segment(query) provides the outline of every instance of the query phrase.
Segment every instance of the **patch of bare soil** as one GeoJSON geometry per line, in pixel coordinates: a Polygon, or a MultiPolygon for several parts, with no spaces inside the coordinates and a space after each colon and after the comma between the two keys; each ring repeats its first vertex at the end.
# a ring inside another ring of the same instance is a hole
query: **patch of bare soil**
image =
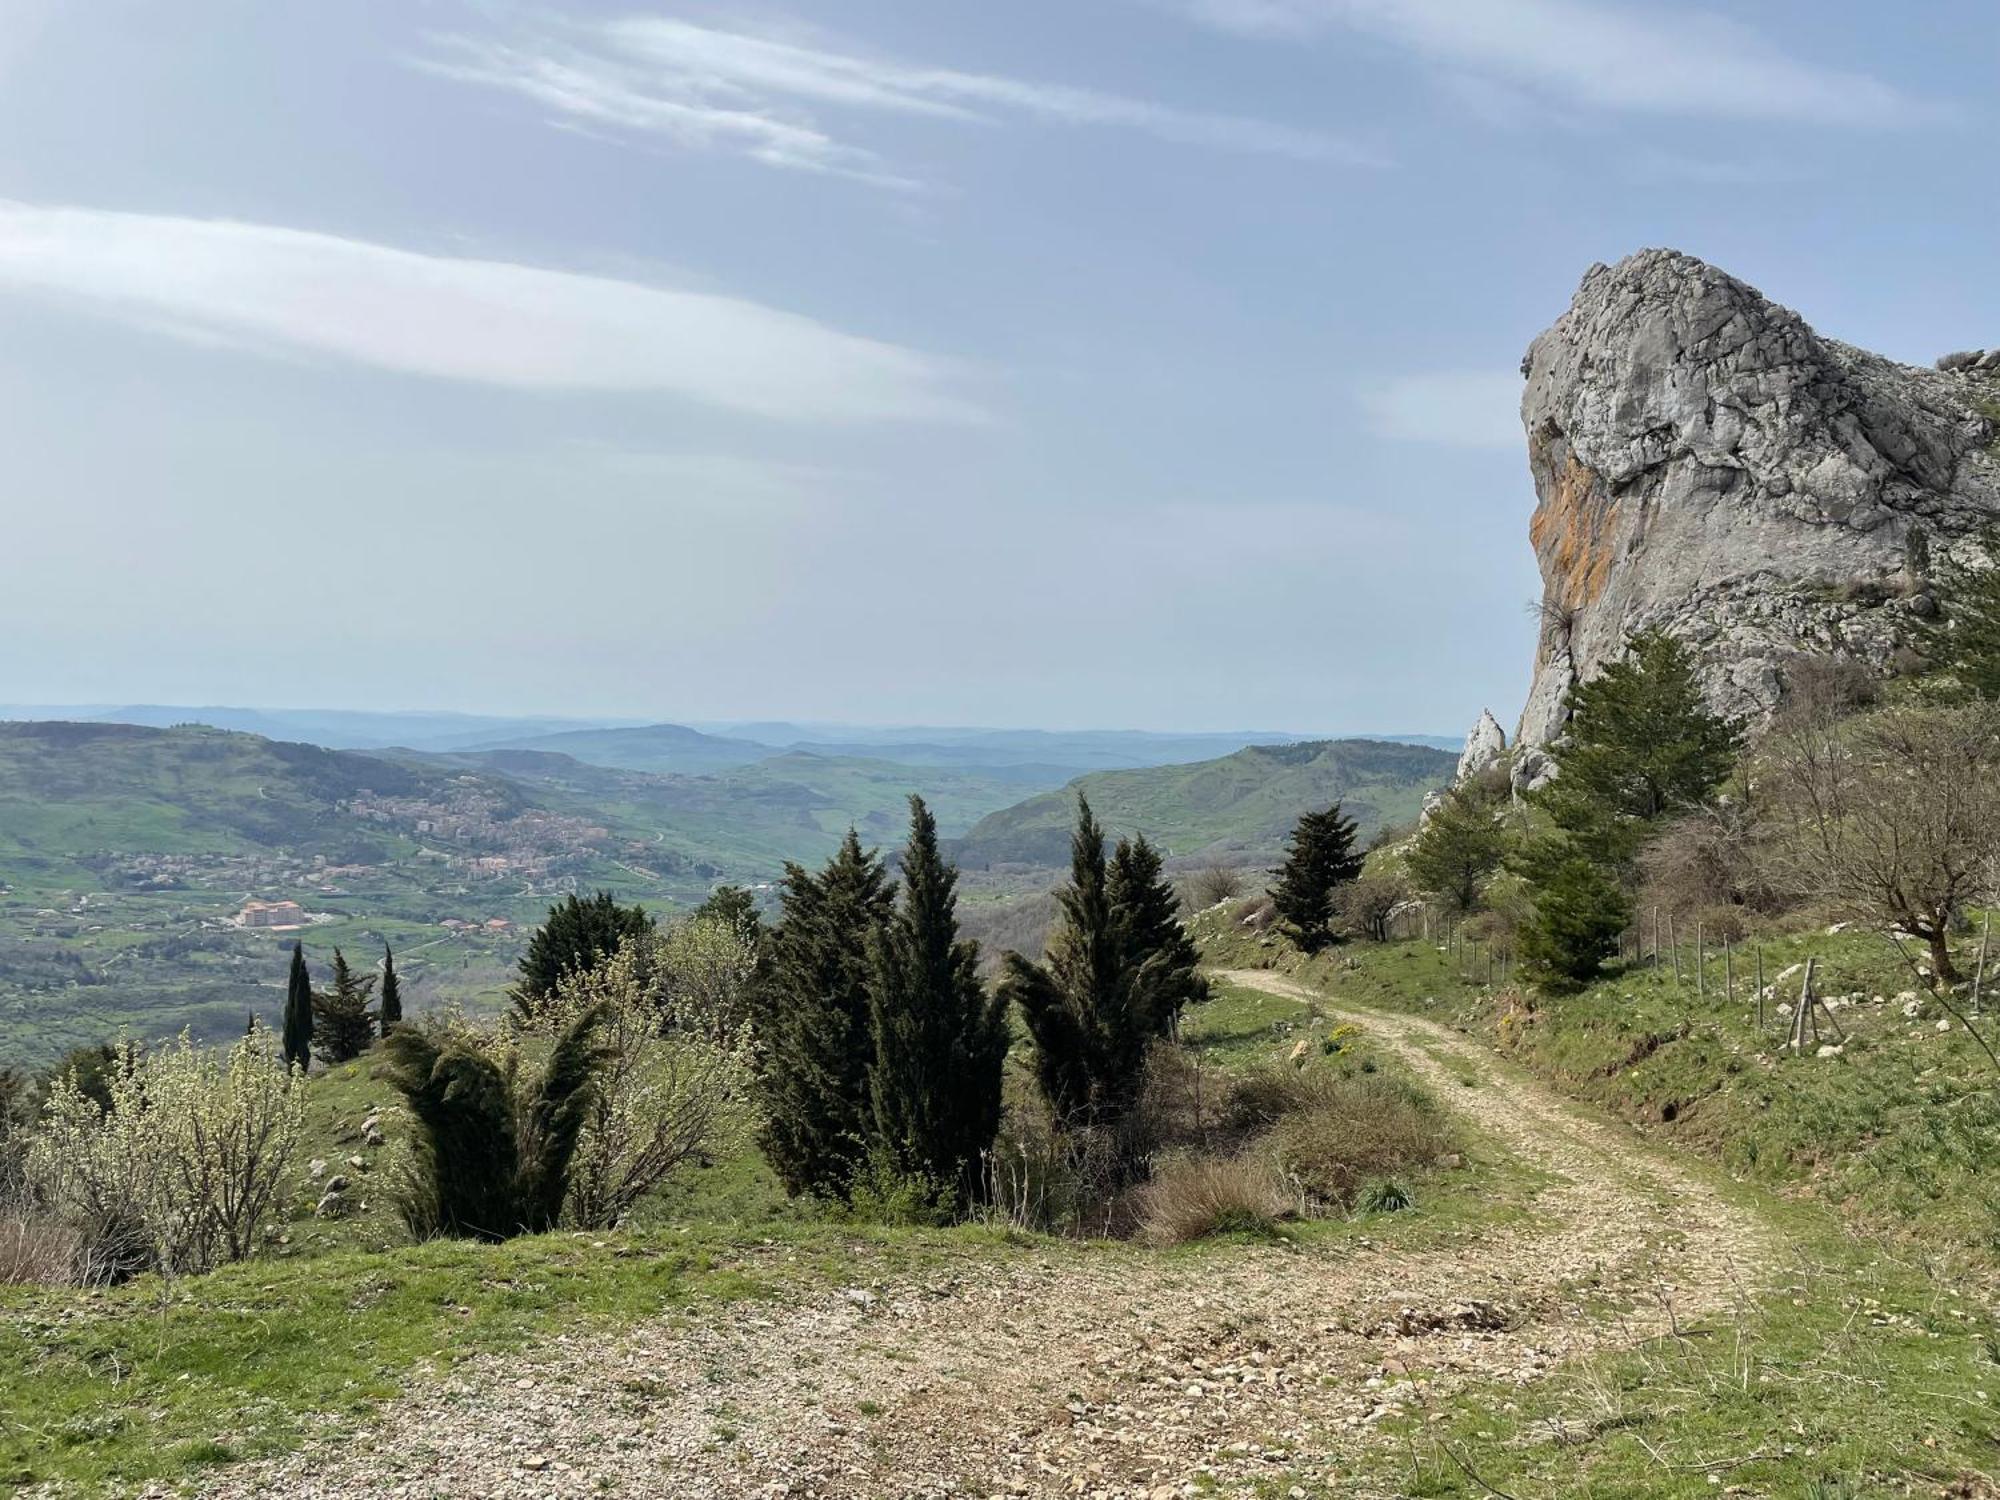
{"type": "MultiPolygon", "coordinates": [[[[530,1357],[483,1361],[389,1403],[364,1437],[218,1475],[206,1493],[228,1495],[820,1497],[1023,1496],[1175,1497],[1278,1480],[1355,1496],[1374,1493],[1342,1476],[1382,1421],[1473,1380],[1523,1384],[1592,1349],[1632,1343],[1719,1311],[1747,1291],[1774,1250],[1768,1229],[1617,1125],[1583,1115],[1464,1039],[1420,1019],[1370,1012],[1347,1016],[1387,1042],[1468,1123],[1550,1178],[1528,1214],[1436,1249],[1400,1250],[1363,1241],[1331,1248],[1233,1247],[1165,1254],[1111,1247],[1040,1247],[1002,1253],[931,1279],[872,1275],[865,1251],[846,1290],[701,1310],[612,1336],[563,1342],[530,1357]]],[[[1340,1009],[1283,977],[1247,970],[1223,978],[1340,1009]]]]}

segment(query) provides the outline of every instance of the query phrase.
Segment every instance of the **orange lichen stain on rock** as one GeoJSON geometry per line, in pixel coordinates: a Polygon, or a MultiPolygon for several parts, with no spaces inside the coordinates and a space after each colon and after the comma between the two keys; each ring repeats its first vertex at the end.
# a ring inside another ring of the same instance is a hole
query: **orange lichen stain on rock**
{"type": "Polygon", "coordinates": [[[1555,476],[1530,521],[1530,538],[1543,565],[1544,577],[1564,607],[1573,609],[1591,605],[1601,596],[1609,580],[1615,549],[1611,538],[1619,502],[1600,500],[1595,473],[1571,456],[1555,476]]]}

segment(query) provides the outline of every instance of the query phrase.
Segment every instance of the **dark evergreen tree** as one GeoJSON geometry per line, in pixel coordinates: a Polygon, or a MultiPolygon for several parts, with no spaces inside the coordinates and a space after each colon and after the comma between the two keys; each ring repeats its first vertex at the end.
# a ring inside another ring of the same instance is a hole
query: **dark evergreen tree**
{"type": "Polygon", "coordinates": [[[46,1078],[68,1078],[79,1093],[96,1105],[100,1112],[109,1113],[113,1106],[110,1087],[113,1074],[119,1063],[119,1050],[109,1043],[81,1045],[70,1050],[50,1071],[46,1078]]]}
{"type": "Polygon", "coordinates": [[[417,1128],[418,1144],[414,1190],[401,1207],[414,1232],[496,1240],[517,1234],[546,1232],[556,1226],[568,1187],[570,1166],[607,1053],[595,1040],[603,1012],[594,1008],[579,1016],[556,1040],[547,1063],[532,1086],[464,1038],[418,1025],[399,1026],[385,1040],[389,1082],[405,1097],[417,1128]]]}
{"type": "Polygon", "coordinates": [[[1935,664],[1949,674],[1954,684],[1963,694],[1987,700],[2000,700],[2000,526],[1988,526],[1977,539],[1984,563],[1974,566],[1940,557],[1934,572],[1945,609],[1943,614],[1919,628],[1920,642],[1935,664]]]}
{"type": "Polygon", "coordinates": [[[1631,902],[1612,871],[1588,857],[1559,850],[1543,854],[1544,866],[1531,872],[1534,906],[1517,939],[1523,970],[1551,990],[1562,991],[1577,989],[1597,975],[1604,961],[1617,951],[1619,937],[1632,919],[1631,902]]]}
{"type": "Polygon", "coordinates": [[[1739,746],[1737,726],[1707,709],[1691,656],[1676,639],[1656,630],[1630,636],[1624,656],[1569,693],[1570,718],[1562,738],[1550,748],[1556,778],[1534,796],[1580,855],[1620,867],[1634,855],[1650,824],[1669,812],[1695,807],[1709,799],[1733,767],[1739,746]]]}
{"type": "Polygon", "coordinates": [[[874,1053],[868,1002],[869,942],[893,911],[894,889],[874,851],[864,851],[853,829],[819,876],[788,863],[781,895],[781,915],[756,982],[764,1153],[790,1193],[844,1197],[865,1158],[872,1120],[867,1080],[874,1053]]]}
{"type": "Polygon", "coordinates": [[[1128,1113],[1142,1086],[1148,1047],[1171,1030],[1183,1004],[1206,990],[1195,970],[1196,954],[1179,923],[1171,890],[1165,886],[1158,854],[1144,841],[1122,841],[1107,863],[1104,835],[1085,798],[1079,797],[1069,883],[1057,893],[1059,919],[1042,964],[1015,953],[1006,954],[1000,992],[1003,1001],[1017,1005],[1035,1044],[1038,1082],[1058,1121],[1070,1128],[1086,1128],[1115,1123],[1128,1113]]]}
{"type": "Polygon", "coordinates": [[[1332,925],[1335,909],[1335,889],[1359,876],[1365,860],[1356,847],[1357,823],[1343,815],[1339,802],[1328,809],[1302,814],[1287,842],[1287,856],[1271,896],[1279,916],[1289,925],[1300,948],[1314,953],[1337,939],[1332,925]]]}
{"type": "Polygon", "coordinates": [[[398,978],[391,949],[385,944],[384,956],[379,995],[379,1021],[381,1033],[385,1036],[403,1021],[403,1009],[398,978]]]}
{"type": "Polygon", "coordinates": [[[594,969],[628,940],[646,936],[654,930],[655,920],[639,906],[620,906],[609,891],[601,890],[587,901],[573,894],[550,908],[546,922],[534,931],[519,965],[520,976],[513,990],[514,1012],[523,1019],[533,1015],[544,999],[553,994],[565,976],[594,969]]]}
{"type": "Polygon", "coordinates": [[[295,942],[291,960],[281,1038],[283,1056],[288,1066],[309,1069],[312,1052],[314,1024],[314,996],[301,944],[295,942]]]}
{"type": "Polygon", "coordinates": [[[1406,857],[1406,868],[1412,881],[1448,911],[1465,914],[1477,909],[1484,880],[1500,867],[1505,850],[1504,836],[1491,807],[1465,787],[1456,787],[1426,816],[1406,857]]]}
{"type": "Polygon", "coordinates": [[[1181,921],[1179,898],[1164,871],[1163,857],[1142,834],[1134,839],[1121,839],[1113,853],[1108,872],[1108,887],[1114,911],[1118,914],[1127,964],[1137,967],[1153,962],[1159,973],[1149,981],[1158,998],[1153,1010],[1169,1031],[1177,1029],[1180,1012],[1188,1004],[1206,1000],[1210,989],[1200,970],[1200,953],[1181,921]]]}
{"type": "Polygon", "coordinates": [[[871,937],[868,989],[875,1055],[868,1079],[874,1125],[871,1154],[881,1163],[964,1205],[980,1195],[980,1160],[997,1133],[1001,1101],[1001,1076],[1009,1041],[1004,997],[988,994],[978,974],[977,944],[958,940],[955,891],[957,872],[939,854],[935,821],[920,797],[911,797],[911,837],[902,857],[903,891],[899,910],[871,937]]]}
{"type": "Polygon", "coordinates": [[[694,912],[694,918],[720,922],[730,927],[748,944],[754,948],[759,945],[764,935],[764,926],[752,892],[744,888],[732,885],[723,885],[715,889],[694,912]]]}
{"type": "Polygon", "coordinates": [[[356,976],[338,948],[334,949],[332,987],[314,995],[313,1051],[330,1066],[357,1058],[372,1045],[376,1034],[376,1018],[370,1006],[376,976],[356,976]]]}

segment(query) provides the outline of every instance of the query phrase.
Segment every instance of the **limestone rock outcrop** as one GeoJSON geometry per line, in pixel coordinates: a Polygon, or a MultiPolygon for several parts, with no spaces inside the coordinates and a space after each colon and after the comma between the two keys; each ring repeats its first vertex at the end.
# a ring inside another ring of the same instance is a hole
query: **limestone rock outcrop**
{"type": "Polygon", "coordinates": [[[1788,660],[1802,654],[1848,656],[1883,674],[1894,671],[1911,616],[1935,612],[1929,569],[1942,551],[1964,555],[1979,525],[2000,515],[2000,362],[1949,355],[1938,370],[1909,367],[1823,337],[1744,283],[1678,251],[1648,250],[1587,272],[1567,312],[1528,349],[1521,411],[1538,502],[1529,530],[1545,585],[1534,679],[1516,735],[1516,778],[1545,762],[1534,751],[1562,733],[1566,691],[1616,657],[1629,631],[1662,627],[1695,649],[1712,704],[1755,721],[1777,706],[1788,660]]]}
{"type": "Polygon", "coordinates": [[[1464,782],[1484,772],[1504,757],[1507,747],[1507,739],[1504,731],[1490,709],[1482,709],[1480,717],[1469,734],[1456,769],[1455,781],[1464,782]]]}

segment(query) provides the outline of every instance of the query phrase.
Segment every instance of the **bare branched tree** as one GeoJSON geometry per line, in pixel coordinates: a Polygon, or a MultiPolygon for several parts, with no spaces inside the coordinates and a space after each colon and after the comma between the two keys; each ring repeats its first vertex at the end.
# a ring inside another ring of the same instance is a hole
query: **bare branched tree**
{"type": "Polygon", "coordinates": [[[2000,842],[2000,710],[1989,704],[1943,707],[1897,707],[1843,721],[1833,708],[1784,716],[1766,741],[1759,769],[1772,832],[1771,878],[1871,924],[1901,929],[1927,945],[1935,978],[1947,986],[1962,980],[1948,946],[1952,927],[1969,903],[1989,895],[1993,851],[2000,842]]]}

